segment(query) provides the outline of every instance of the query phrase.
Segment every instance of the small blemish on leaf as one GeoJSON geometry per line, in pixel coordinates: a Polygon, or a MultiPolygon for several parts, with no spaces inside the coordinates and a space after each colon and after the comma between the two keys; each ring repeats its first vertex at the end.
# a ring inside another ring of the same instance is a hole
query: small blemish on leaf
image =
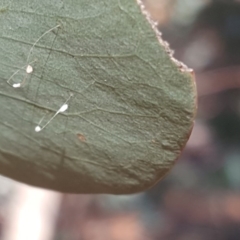
{"type": "Polygon", "coordinates": [[[77,134],[78,139],[82,142],[86,142],[86,137],[82,134],[77,134]]]}
{"type": "Polygon", "coordinates": [[[8,10],[8,8],[6,6],[5,8],[1,8],[0,10],[0,14],[3,13],[7,12],[8,10]]]}
{"type": "Polygon", "coordinates": [[[152,139],[151,143],[152,141],[152,144],[160,144],[159,140],[157,139],[152,139]]]}

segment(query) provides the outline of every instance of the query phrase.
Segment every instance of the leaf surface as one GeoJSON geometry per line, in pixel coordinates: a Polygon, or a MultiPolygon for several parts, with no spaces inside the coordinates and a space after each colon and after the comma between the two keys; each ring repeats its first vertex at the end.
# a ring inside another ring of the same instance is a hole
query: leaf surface
{"type": "Polygon", "coordinates": [[[192,74],[172,60],[165,47],[160,44],[160,40],[135,0],[1,0],[0,5],[0,173],[11,178],[33,185],[66,192],[85,193],[132,193],[147,189],[161,179],[170,169],[186,143],[192,129],[196,106],[195,102],[196,94],[192,74]],[[35,61],[32,65],[34,73],[28,74],[24,86],[20,88],[14,88],[7,83],[12,74],[19,71],[10,81],[18,84],[26,75],[23,67],[31,61],[35,61]],[[40,120],[42,125],[49,121],[68,98],[68,110],[58,114],[45,129],[39,132],[34,131],[40,120]],[[58,27],[43,36],[45,32],[58,25],[58,27]],[[35,47],[30,51],[37,39],[42,36],[35,47]]]}

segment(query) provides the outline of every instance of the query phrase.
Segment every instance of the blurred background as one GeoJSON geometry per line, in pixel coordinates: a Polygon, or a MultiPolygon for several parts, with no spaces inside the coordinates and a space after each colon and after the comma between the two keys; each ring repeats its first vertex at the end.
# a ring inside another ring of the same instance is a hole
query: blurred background
{"type": "Polygon", "coordinates": [[[226,0],[145,0],[146,7],[150,11],[152,18],[158,22],[164,39],[170,43],[171,48],[175,50],[174,56],[195,70],[198,90],[198,114],[194,129],[186,148],[175,166],[168,176],[153,188],[144,193],[127,196],[95,195],[79,195],[61,194],[29,187],[1,177],[0,182],[0,240],[109,240],[240,240],[240,234],[240,1],[226,0]]]}

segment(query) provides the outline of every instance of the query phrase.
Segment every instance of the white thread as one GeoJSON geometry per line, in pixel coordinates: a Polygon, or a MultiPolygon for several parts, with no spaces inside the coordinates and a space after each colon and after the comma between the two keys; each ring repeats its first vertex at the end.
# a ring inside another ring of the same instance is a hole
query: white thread
{"type": "Polygon", "coordinates": [[[29,63],[29,60],[34,48],[35,48],[36,44],[47,34],[54,30],[55,29],[60,27],[60,25],[58,25],[54,27],[47,31],[38,38],[33,45],[30,50],[27,59],[27,64],[20,69],[15,72],[8,80],[7,83],[11,85],[15,88],[19,88],[19,87],[23,86],[27,78],[27,75],[32,73],[33,72],[33,68],[31,64],[37,61],[38,60],[34,60],[34,61],[29,63]],[[10,84],[10,80],[21,70],[23,69],[25,68],[26,73],[24,79],[19,83],[10,84]]]}
{"type": "Polygon", "coordinates": [[[73,95],[74,94],[70,94],[69,98],[65,101],[65,102],[59,109],[50,119],[43,127],[40,127],[41,122],[43,121],[44,117],[40,120],[39,124],[35,127],[35,132],[39,132],[41,131],[49,125],[52,120],[53,122],[53,120],[59,113],[63,113],[64,112],[68,109],[69,105],[67,104],[69,100],[70,100],[73,95]]]}
{"type": "Polygon", "coordinates": [[[28,62],[32,52],[37,43],[47,34],[54,30],[55,29],[60,27],[60,25],[58,25],[54,27],[47,31],[38,38],[33,45],[30,50],[27,58],[27,62],[28,62]]]}

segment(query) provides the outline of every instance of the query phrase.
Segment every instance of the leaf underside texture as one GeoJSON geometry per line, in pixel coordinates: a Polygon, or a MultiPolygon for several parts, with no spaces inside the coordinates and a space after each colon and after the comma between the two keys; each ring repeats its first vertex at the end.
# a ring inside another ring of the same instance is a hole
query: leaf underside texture
{"type": "Polygon", "coordinates": [[[142,191],[152,186],[164,176],[172,166],[184,147],[192,129],[196,106],[195,102],[196,96],[195,86],[190,72],[182,70],[171,58],[164,47],[160,43],[156,33],[139,6],[135,0],[1,0],[0,5],[0,174],[33,185],[65,192],[82,193],[107,193],[122,194],[142,191]],[[71,94],[67,111],[56,116],[45,129],[38,133],[34,130],[41,120],[42,126],[53,116],[71,94]],[[28,74],[24,86],[16,89],[7,83],[12,74],[19,71],[10,81],[18,83],[26,76],[24,66],[33,61],[33,73],[28,74]],[[58,27],[41,38],[32,51],[27,62],[30,49],[39,37],[58,24],[58,27]]]}

